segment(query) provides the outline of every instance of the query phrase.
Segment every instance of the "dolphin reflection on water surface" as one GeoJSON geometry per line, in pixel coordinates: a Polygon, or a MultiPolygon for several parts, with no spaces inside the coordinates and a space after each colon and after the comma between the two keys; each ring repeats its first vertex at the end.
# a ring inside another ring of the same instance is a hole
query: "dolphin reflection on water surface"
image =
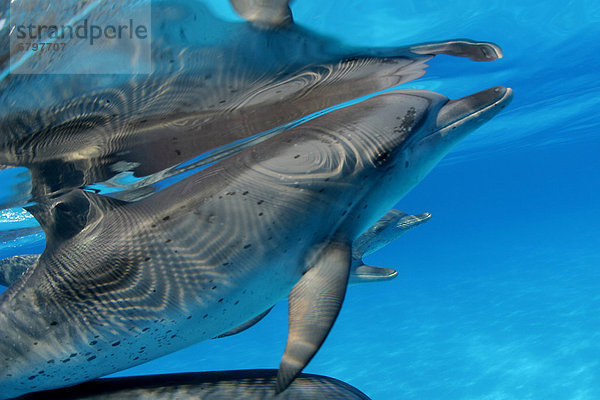
{"type": "Polygon", "coordinates": [[[255,23],[222,21],[203,4],[192,2],[153,3],[152,22],[152,75],[12,75],[8,83],[0,81],[0,165],[29,167],[32,183],[31,193],[22,193],[19,206],[31,200],[39,201],[71,189],[109,180],[121,173],[132,173],[137,177],[159,174],[154,181],[164,177],[164,170],[201,156],[203,164],[213,162],[255,142],[312,113],[418,78],[425,73],[425,63],[437,54],[448,54],[480,61],[492,61],[502,56],[500,48],[492,43],[458,40],[391,48],[367,48],[351,46],[294,24],[290,18],[278,17],[277,29],[260,29],[255,26],[260,17],[257,2],[234,1],[236,8],[255,23]]]}

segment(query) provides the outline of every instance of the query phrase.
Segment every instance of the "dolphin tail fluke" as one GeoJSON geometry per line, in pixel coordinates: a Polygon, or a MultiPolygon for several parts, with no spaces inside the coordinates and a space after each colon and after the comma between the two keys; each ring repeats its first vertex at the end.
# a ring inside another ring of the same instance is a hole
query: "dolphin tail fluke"
{"type": "Polygon", "coordinates": [[[289,296],[289,326],[288,339],[278,372],[276,390],[278,394],[286,389],[313,357],[324,341],[337,317],[345,296],[349,273],[351,258],[350,254],[351,250],[350,245],[343,243],[330,243],[321,253],[315,265],[305,273],[298,283],[292,289],[289,296]]]}

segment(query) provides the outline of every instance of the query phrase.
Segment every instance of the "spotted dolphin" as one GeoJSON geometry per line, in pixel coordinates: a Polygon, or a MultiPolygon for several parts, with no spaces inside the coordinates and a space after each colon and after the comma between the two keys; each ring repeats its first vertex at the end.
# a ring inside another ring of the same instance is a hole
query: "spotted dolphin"
{"type": "MultiPolygon", "coordinates": [[[[352,261],[349,278],[349,284],[367,283],[385,281],[396,278],[398,274],[396,270],[392,268],[376,267],[365,265],[362,258],[389,244],[410,229],[429,220],[431,214],[427,213],[416,215],[410,215],[399,210],[393,209],[355,240],[352,246],[352,261]]],[[[0,285],[8,287],[20,278],[29,268],[33,268],[39,259],[40,254],[23,254],[0,260],[0,285]]],[[[273,307],[270,308],[237,327],[215,337],[220,338],[234,335],[243,332],[256,324],[266,317],[273,307]]],[[[54,225],[63,227],[72,224],[72,221],[65,221],[60,214],[60,210],[53,207],[47,211],[56,213],[52,216],[54,225]]],[[[83,228],[88,221],[84,221],[84,225],[77,227],[78,230],[83,228]]]]}
{"type": "Polygon", "coordinates": [[[229,400],[233,399],[254,400],[316,400],[369,400],[370,398],[356,388],[342,381],[321,375],[307,374],[300,374],[285,392],[275,395],[275,383],[277,370],[240,370],[197,373],[171,374],[99,379],[72,387],[28,394],[18,398],[18,400],[91,400],[95,399],[112,400],[168,400],[185,399],[208,400],[229,400]]]}
{"type": "MultiPolygon", "coordinates": [[[[352,245],[352,261],[349,278],[349,284],[379,282],[394,279],[398,274],[396,270],[391,268],[376,267],[363,264],[363,257],[367,256],[387,245],[412,228],[429,220],[431,214],[427,213],[416,215],[410,215],[402,211],[393,209],[355,240],[352,245]]],[[[40,254],[23,254],[0,260],[0,285],[8,287],[20,278],[29,268],[33,268],[39,259],[40,254]]],[[[219,335],[215,338],[231,336],[245,331],[259,322],[274,308],[270,308],[237,327],[219,335]]],[[[60,214],[60,210],[53,207],[47,210],[56,214],[52,216],[54,225],[59,226],[72,225],[72,221],[65,221],[60,214]]],[[[86,221],[76,229],[83,229],[86,221]]]]}
{"type": "Polygon", "coordinates": [[[399,90],[384,93],[323,115],[244,150],[133,204],[80,191],[69,200],[54,204],[65,214],[92,198],[87,225],[81,230],[55,230],[40,217],[47,239],[46,249],[36,264],[0,296],[0,396],[8,397],[75,384],[136,365],[228,331],[259,314],[288,294],[289,310],[288,339],[278,372],[276,390],[281,393],[305,367],[325,340],[336,318],[344,298],[352,261],[351,243],[389,211],[460,139],[498,113],[513,98],[511,89],[496,87],[453,101],[437,93],[420,90],[399,90]]]}

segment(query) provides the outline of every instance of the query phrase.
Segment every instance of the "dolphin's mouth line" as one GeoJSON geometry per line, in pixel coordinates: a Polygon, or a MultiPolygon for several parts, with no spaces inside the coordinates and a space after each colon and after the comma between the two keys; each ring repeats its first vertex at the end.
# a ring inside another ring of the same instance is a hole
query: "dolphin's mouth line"
{"type": "MultiPolygon", "coordinates": [[[[440,126],[436,126],[436,128],[422,136],[414,135],[407,140],[403,147],[405,148],[409,148],[422,141],[428,139],[437,134],[445,136],[449,133],[440,133],[445,130],[454,130],[457,126],[461,125],[470,120],[476,119],[486,112],[509,100],[512,96],[513,92],[511,88],[502,87],[504,93],[498,98],[489,103],[485,103],[477,108],[456,118],[451,119],[450,121],[440,126]]],[[[445,107],[453,100],[450,100],[439,109],[438,116],[441,111],[445,107]]],[[[459,101],[459,99],[453,101],[459,101]]]]}
{"type": "Polygon", "coordinates": [[[512,97],[513,90],[510,88],[504,88],[505,90],[503,95],[499,98],[493,102],[483,106],[467,114],[444,125],[439,127],[427,136],[428,137],[434,134],[451,127],[454,125],[460,124],[468,120],[476,118],[488,110],[492,109],[511,97],[512,97]]]}

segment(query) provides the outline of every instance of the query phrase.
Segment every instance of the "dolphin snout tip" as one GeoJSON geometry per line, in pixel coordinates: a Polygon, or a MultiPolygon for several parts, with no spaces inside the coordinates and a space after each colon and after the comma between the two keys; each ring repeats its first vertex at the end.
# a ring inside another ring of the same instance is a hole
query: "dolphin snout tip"
{"type": "Polygon", "coordinates": [[[502,108],[509,103],[513,96],[513,92],[512,88],[507,87],[503,86],[496,86],[490,88],[474,94],[470,96],[467,96],[463,99],[471,99],[473,106],[478,103],[482,109],[483,108],[491,106],[499,106],[502,108]]]}
{"type": "Polygon", "coordinates": [[[484,112],[485,110],[490,111],[493,115],[506,107],[513,100],[513,92],[512,88],[501,86],[496,86],[472,95],[472,107],[480,112],[484,112]]]}
{"type": "Polygon", "coordinates": [[[514,94],[512,88],[508,87],[500,86],[496,86],[498,87],[491,88],[498,97],[497,103],[499,104],[501,108],[502,108],[509,103],[512,99],[514,94]]]}
{"type": "Polygon", "coordinates": [[[496,43],[482,43],[480,47],[481,52],[481,56],[476,58],[475,61],[492,61],[503,58],[503,53],[501,47],[495,44],[496,43]]]}
{"type": "Polygon", "coordinates": [[[439,128],[444,128],[458,124],[463,124],[469,121],[478,121],[482,123],[486,121],[496,114],[510,103],[513,97],[513,89],[502,86],[496,86],[484,90],[464,97],[459,99],[449,101],[444,105],[438,114],[436,122],[439,128]]]}

